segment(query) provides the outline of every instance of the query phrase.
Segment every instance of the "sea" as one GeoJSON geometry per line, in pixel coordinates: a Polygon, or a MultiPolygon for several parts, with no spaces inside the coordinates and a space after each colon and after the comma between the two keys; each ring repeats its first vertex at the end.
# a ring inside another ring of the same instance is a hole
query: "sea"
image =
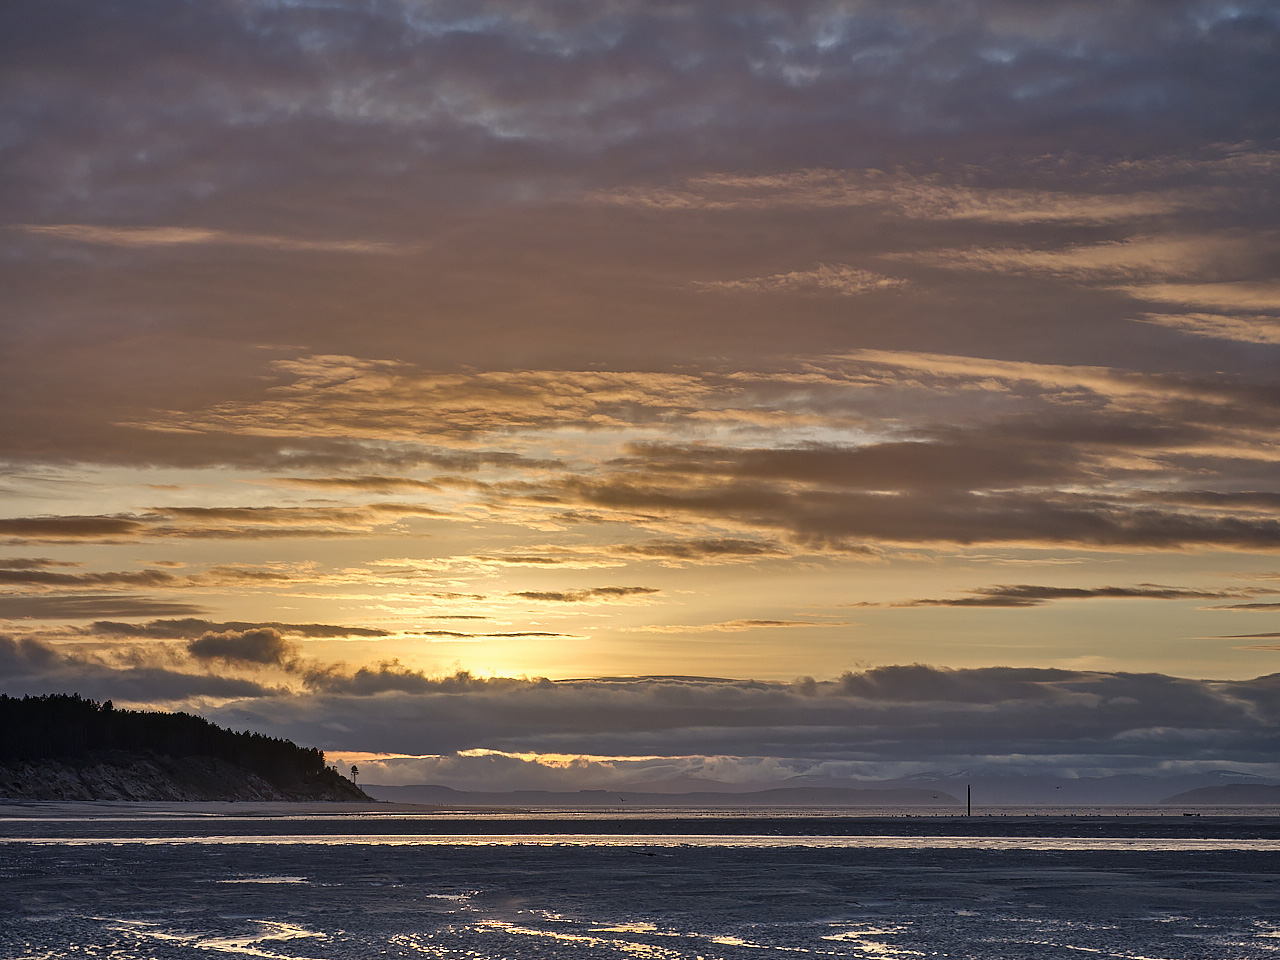
{"type": "Polygon", "coordinates": [[[243,804],[0,803],[0,958],[215,958],[222,955],[319,960],[342,958],[761,960],[772,957],[875,958],[1231,960],[1280,956],[1280,819],[1274,808],[1004,808],[973,811],[784,808],[440,810],[388,804],[243,804]]]}

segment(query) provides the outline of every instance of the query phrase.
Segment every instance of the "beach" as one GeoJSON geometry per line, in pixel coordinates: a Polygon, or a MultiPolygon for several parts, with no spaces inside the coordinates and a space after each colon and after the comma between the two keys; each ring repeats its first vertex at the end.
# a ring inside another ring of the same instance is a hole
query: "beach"
{"type": "Polygon", "coordinates": [[[452,811],[329,804],[14,804],[0,807],[0,958],[203,957],[220,954],[298,958],[395,957],[480,958],[570,957],[735,958],[809,954],[832,957],[1078,958],[1082,955],[1170,960],[1237,960],[1280,954],[1280,820],[1265,815],[1126,812],[1114,815],[854,816],[842,811],[775,811],[766,816],[718,811],[452,811]]]}

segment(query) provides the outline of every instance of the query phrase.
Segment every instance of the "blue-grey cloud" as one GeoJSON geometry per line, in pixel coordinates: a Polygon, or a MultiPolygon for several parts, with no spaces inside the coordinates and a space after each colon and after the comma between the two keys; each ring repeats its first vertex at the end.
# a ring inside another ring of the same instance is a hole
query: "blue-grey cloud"
{"type": "Polygon", "coordinates": [[[221,698],[259,697],[269,695],[272,688],[251,680],[178,670],[159,662],[113,660],[32,638],[0,635],[0,674],[3,678],[3,692],[14,696],[72,692],[100,700],[115,698],[121,702],[178,704],[185,705],[204,697],[221,698]]]}
{"type": "Polygon", "coordinates": [[[299,648],[297,643],[284,638],[279,630],[261,627],[241,630],[209,631],[186,643],[187,651],[193,658],[203,661],[221,661],[228,664],[259,666],[285,664],[297,657],[299,648]]]}
{"type": "Polygon", "coordinates": [[[318,695],[232,703],[214,716],[252,713],[265,729],[288,736],[306,730],[325,737],[324,747],[424,755],[483,749],[514,753],[560,753],[615,757],[715,755],[890,765],[907,762],[946,769],[959,757],[1113,769],[1150,768],[1162,762],[1271,763],[1280,690],[1276,676],[1231,682],[1181,679],[1162,675],[1009,668],[952,670],[916,665],[878,668],[846,674],[837,680],[776,683],[665,678],[578,681],[482,680],[467,676],[378,685],[369,670],[359,687],[318,695]]]}

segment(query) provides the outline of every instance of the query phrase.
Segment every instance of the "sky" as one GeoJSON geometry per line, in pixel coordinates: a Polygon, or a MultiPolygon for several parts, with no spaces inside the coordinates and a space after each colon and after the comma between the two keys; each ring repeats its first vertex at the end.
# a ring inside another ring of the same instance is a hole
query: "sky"
{"type": "Polygon", "coordinates": [[[365,761],[368,779],[485,788],[882,777],[979,767],[1081,774],[1237,769],[1280,775],[1280,272],[1280,4],[1258,0],[595,0],[8,0],[0,14],[0,693],[76,692],[125,706],[188,711],[365,761]]]}

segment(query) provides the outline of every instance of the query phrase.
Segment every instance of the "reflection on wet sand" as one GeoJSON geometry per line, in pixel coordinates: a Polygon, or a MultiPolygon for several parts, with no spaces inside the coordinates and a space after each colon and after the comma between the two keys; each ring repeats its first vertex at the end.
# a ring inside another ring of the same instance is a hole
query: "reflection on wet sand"
{"type": "MultiPolygon", "coordinates": [[[[284,960],[335,960],[371,956],[449,960],[747,960],[775,955],[902,960],[926,956],[975,960],[1077,960],[1081,955],[1160,960],[1250,960],[1280,954],[1280,879],[1275,818],[1132,818],[1135,836],[1081,836],[1079,831],[1121,832],[1122,818],[1030,818],[1018,828],[1049,835],[809,835],[807,830],[866,830],[892,822],[831,817],[718,818],[705,811],[683,811],[678,822],[654,817],[611,820],[511,814],[482,821],[330,815],[149,817],[139,809],[131,819],[99,806],[82,818],[49,809],[0,823],[0,960],[87,958],[190,960],[228,954],[284,960]],[[557,833],[527,832],[551,821],[557,833]]],[[[990,818],[986,834],[998,834],[1001,818],[990,818]]]]}
{"type": "MultiPolygon", "coordinates": [[[[654,836],[643,834],[602,835],[590,834],[560,834],[545,836],[525,834],[492,835],[452,834],[422,836],[404,835],[324,834],[320,835],[232,835],[150,838],[122,837],[35,837],[19,839],[0,838],[0,843],[65,846],[245,846],[338,846],[561,847],[782,849],[795,848],[864,850],[869,849],[911,850],[918,849],[977,850],[1168,852],[1280,851],[1280,839],[1179,838],[1171,839],[1132,838],[994,837],[807,836],[707,835],[654,836]]],[[[291,882],[279,879],[266,881],[239,880],[235,882],[291,882]]]]}

